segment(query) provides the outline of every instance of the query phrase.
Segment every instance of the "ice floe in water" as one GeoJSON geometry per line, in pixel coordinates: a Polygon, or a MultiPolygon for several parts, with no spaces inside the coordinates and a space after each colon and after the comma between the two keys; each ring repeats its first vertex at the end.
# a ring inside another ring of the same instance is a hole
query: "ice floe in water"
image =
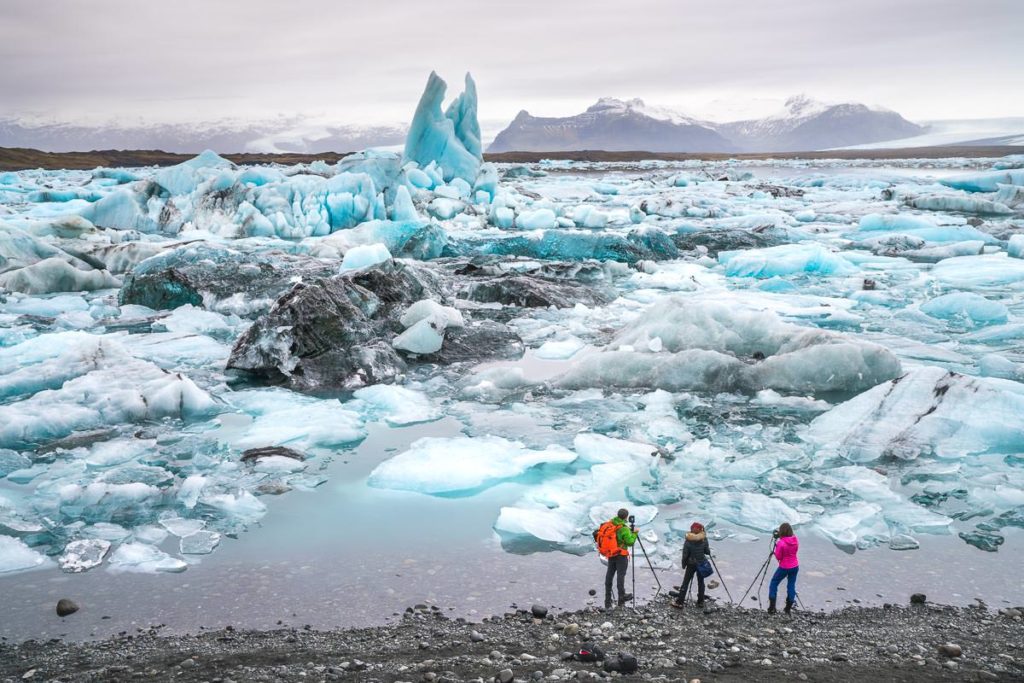
{"type": "Polygon", "coordinates": [[[521,476],[532,468],[547,464],[564,464],[574,461],[577,456],[567,449],[552,445],[542,450],[528,449],[524,444],[497,437],[457,438],[428,438],[415,441],[408,450],[382,463],[370,475],[368,482],[373,487],[413,491],[432,494],[466,494],[521,476]]]}

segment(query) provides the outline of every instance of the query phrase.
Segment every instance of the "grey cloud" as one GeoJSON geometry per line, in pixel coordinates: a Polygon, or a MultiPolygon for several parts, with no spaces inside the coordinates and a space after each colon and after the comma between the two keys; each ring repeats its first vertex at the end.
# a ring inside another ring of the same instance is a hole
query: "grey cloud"
{"type": "Polygon", "coordinates": [[[770,3],[745,0],[524,0],[512,3],[458,0],[430,3],[408,0],[374,3],[257,0],[212,2],[193,0],[163,3],[122,0],[4,0],[0,30],[0,114],[29,110],[70,117],[83,110],[129,116],[210,118],[318,109],[349,121],[400,121],[409,117],[429,70],[436,69],[456,87],[464,71],[472,70],[480,86],[482,115],[489,118],[510,117],[523,107],[536,114],[567,113],[603,95],[640,96],[653,102],[674,103],[728,92],[783,96],[796,92],[884,104],[913,117],[976,116],[1024,114],[1024,52],[1018,47],[1024,4],[1016,0],[857,0],[782,0],[770,3]]]}

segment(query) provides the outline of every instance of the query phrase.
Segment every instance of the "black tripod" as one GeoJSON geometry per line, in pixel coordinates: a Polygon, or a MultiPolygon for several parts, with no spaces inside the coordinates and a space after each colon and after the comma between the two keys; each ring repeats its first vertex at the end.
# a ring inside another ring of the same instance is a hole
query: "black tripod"
{"type": "MultiPolygon", "coordinates": [[[[651,562],[644,546],[641,538],[637,535],[636,541],[640,546],[645,559],[656,581],[658,588],[655,597],[659,595],[662,590],[662,585],[656,571],[651,562]]],[[[635,567],[635,545],[631,548],[632,558],[631,556],[632,574],[632,599],[634,610],[636,606],[635,567]]],[[[633,521],[632,515],[629,520],[631,524],[631,531],[637,534],[633,521]]]]}
{"type": "Polygon", "coordinates": [[[730,605],[734,603],[728,588],[724,580],[724,577],[718,568],[712,555],[708,555],[708,559],[710,560],[729,599],[730,605]]]}
{"type": "Polygon", "coordinates": [[[760,594],[762,590],[764,581],[767,575],[770,563],[774,556],[774,552],[777,541],[777,537],[773,535],[771,542],[770,550],[768,556],[762,564],[750,585],[743,595],[740,602],[741,605],[755,584],[760,578],[760,583],[758,584],[757,599],[760,605],[760,594]]]}

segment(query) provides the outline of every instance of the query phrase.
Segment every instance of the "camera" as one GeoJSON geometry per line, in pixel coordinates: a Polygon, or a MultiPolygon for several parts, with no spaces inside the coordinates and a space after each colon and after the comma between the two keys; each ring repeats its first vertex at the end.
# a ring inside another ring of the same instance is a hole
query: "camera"
{"type": "Polygon", "coordinates": [[[780,535],[778,530],[774,530],[772,534],[773,539],[779,539],[780,535]]]}
{"type": "Polygon", "coordinates": [[[630,524],[634,524],[635,522],[635,515],[629,515],[628,520],[628,521],[630,524]]]}

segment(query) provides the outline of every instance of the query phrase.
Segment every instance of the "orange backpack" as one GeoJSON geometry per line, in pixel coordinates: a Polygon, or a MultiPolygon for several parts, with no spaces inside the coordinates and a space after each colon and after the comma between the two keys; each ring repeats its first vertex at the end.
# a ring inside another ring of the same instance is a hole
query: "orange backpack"
{"type": "Polygon", "coordinates": [[[617,535],[619,530],[623,525],[614,523],[610,520],[601,525],[598,530],[593,534],[600,554],[605,557],[608,558],[627,553],[620,548],[617,535]]]}

